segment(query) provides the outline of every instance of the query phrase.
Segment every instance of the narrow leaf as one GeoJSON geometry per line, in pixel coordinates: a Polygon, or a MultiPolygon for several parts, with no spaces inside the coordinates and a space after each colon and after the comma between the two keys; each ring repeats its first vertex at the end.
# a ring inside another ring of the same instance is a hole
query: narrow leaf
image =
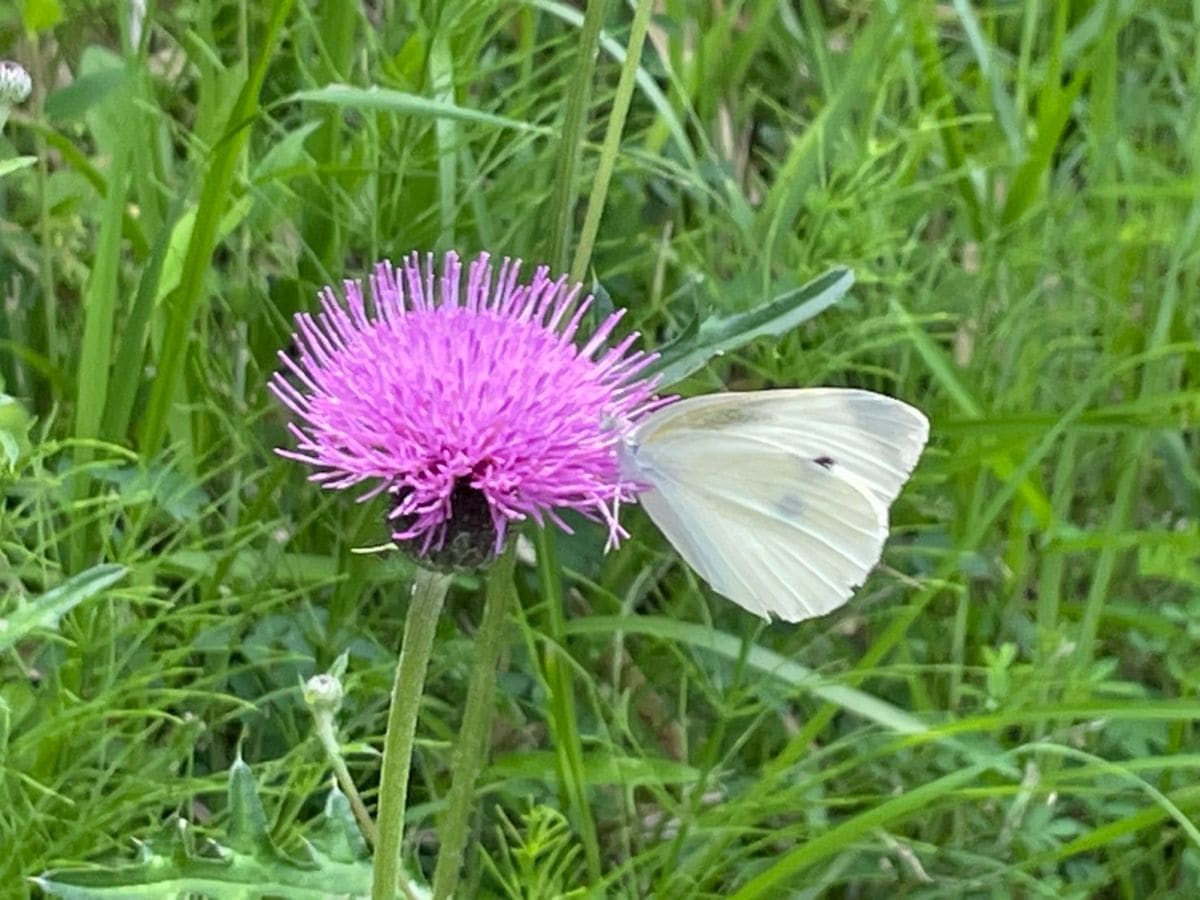
{"type": "Polygon", "coordinates": [[[837,89],[800,137],[796,139],[778,173],[758,215],[757,228],[759,241],[772,256],[781,249],[783,240],[793,233],[793,226],[810,189],[819,182],[831,143],[857,110],[865,105],[873,87],[878,91],[883,79],[879,73],[880,62],[893,57],[885,51],[895,27],[895,13],[882,4],[875,4],[868,23],[857,36],[837,89]]]}
{"type": "MultiPolygon", "coordinates": [[[[583,758],[583,777],[587,786],[616,785],[628,787],[645,785],[690,784],[699,780],[702,774],[698,769],[667,759],[630,757],[595,754],[583,758]]],[[[503,778],[542,781],[549,781],[558,778],[555,754],[551,751],[529,751],[501,756],[489,768],[489,781],[503,778]]]]}
{"type": "Polygon", "coordinates": [[[165,436],[179,380],[182,376],[188,343],[194,334],[193,324],[204,296],[207,272],[212,260],[224,207],[230,201],[238,163],[249,136],[249,125],[259,113],[259,91],[265,78],[267,67],[295,0],[278,0],[261,46],[235,104],[226,121],[226,136],[214,149],[211,164],[205,177],[194,228],[185,259],[180,288],[173,296],[170,311],[174,323],[165,336],[150,397],[139,431],[140,445],[151,452],[160,446],[165,436]]]}
{"type": "Polygon", "coordinates": [[[808,689],[812,694],[863,718],[902,734],[921,734],[929,729],[925,723],[901,709],[863,691],[833,682],[801,664],[783,657],[766,648],[755,645],[745,655],[742,639],[710,628],[656,616],[590,616],[583,619],[575,619],[567,624],[567,634],[594,634],[609,635],[617,631],[675,641],[710,651],[731,660],[745,659],[746,665],[765,676],[777,679],[791,686],[808,689]]]}
{"type": "Polygon", "coordinates": [[[406,92],[376,87],[365,88],[333,84],[317,89],[301,91],[291,94],[289,100],[337,105],[341,107],[380,111],[431,119],[449,119],[520,131],[547,134],[550,129],[507,117],[457,105],[449,100],[429,98],[406,92]]]}
{"type": "MultiPolygon", "coordinates": [[[[122,217],[129,181],[129,156],[122,151],[114,159],[95,258],[84,296],[84,334],[77,375],[78,386],[75,422],[75,437],[83,439],[93,439],[99,436],[110,384],[110,370],[113,354],[115,320],[118,312],[119,267],[121,250],[122,217]]],[[[92,457],[91,447],[80,447],[75,458],[81,462],[92,457]]]]}
{"type": "Polygon", "coordinates": [[[959,19],[971,50],[976,60],[980,76],[988,86],[997,120],[1006,139],[1013,157],[1020,160],[1024,152],[1024,140],[1012,99],[1007,92],[1005,74],[995,60],[992,51],[985,38],[973,8],[966,0],[952,0],[953,8],[959,19]]]}
{"type": "Polygon", "coordinates": [[[37,158],[34,156],[19,156],[9,159],[0,161],[0,177],[1,177],[32,165],[36,162],[37,158]]]}
{"type": "Polygon", "coordinates": [[[26,637],[36,629],[55,629],[62,616],[84,601],[99,594],[124,576],[127,571],[124,566],[113,564],[101,564],[93,567],[69,579],[64,583],[34,599],[26,602],[10,615],[0,619],[0,651],[4,651],[26,637]]]}
{"type": "Polygon", "coordinates": [[[827,309],[843,297],[855,281],[852,271],[843,267],[836,267],[798,288],[787,291],[752,310],[728,316],[712,315],[702,321],[694,321],[677,337],[659,350],[659,359],[649,368],[647,375],[661,375],[663,387],[674,384],[703,367],[712,357],[736,350],[760,337],[783,335],[827,309]]]}
{"type": "Polygon", "coordinates": [[[982,762],[926,783],[854,816],[783,855],[733,895],[736,900],[749,900],[760,897],[778,897],[788,884],[794,884],[799,873],[819,860],[840,852],[877,828],[885,827],[912,816],[928,816],[930,806],[979,777],[988,766],[982,762]]]}

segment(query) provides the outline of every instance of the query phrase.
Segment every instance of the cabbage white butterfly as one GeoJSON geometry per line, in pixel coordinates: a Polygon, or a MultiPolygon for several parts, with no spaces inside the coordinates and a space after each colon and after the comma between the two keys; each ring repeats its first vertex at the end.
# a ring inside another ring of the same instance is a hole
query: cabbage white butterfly
{"type": "Polygon", "coordinates": [[[888,510],[915,465],[928,438],[929,424],[922,412],[898,400],[864,390],[821,388],[712,394],[678,401],[648,415],[625,438],[621,463],[626,476],[650,487],[638,500],[685,561],[717,591],[758,616],[795,622],[824,614],[844,604],[879,560],[888,529],[888,510]]]}

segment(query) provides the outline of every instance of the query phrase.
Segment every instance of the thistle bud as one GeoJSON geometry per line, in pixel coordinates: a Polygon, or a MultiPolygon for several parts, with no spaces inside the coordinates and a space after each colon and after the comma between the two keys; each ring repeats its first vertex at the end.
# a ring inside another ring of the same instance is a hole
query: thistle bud
{"type": "Polygon", "coordinates": [[[21,103],[29,96],[32,90],[32,81],[28,72],[16,62],[0,60],[0,104],[9,105],[21,103]]]}
{"type": "Polygon", "coordinates": [[[304,686],[303,695],[305,702],[315,714],[320,713],[335,715],[340,708],[343,697],[343,688],[340,681],[334,674],[319,674],[310,678],[304,686]]]}

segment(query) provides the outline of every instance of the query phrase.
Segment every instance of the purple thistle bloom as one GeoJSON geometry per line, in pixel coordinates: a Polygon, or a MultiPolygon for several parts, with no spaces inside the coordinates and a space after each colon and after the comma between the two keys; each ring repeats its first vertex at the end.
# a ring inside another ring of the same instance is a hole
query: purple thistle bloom
{"type": "Polygon", "coordinates": [[[463,296],[460,257],[446,253],[440,278],[435,276],[433,256],[412,254],[398,271],[387,261],[374,268],[369,305],[358,282],[344,282],[344,304],[328,286],[323,292],[321,312],[296,316],[296,359],[280,353],[285,370],[275,374],[269,387],[300,421],[289,425],[298,449],[277,451],[317,469],[310,479],[334,490],[371,482],[363,501],[388,491],[395,499],[388,517],[393,539],[438,565],[479,565],[502,550],[509,523],[531,517],[541,525],[548,519],[569,531],[558,512],[567,507],[608,523],[610,545],[625,535],[616,518],[620,502],[634,499],[640,487],[619,471],[619,443],[639,417],[667,402],[653,395],[656,380],[638,376],[656,355],[631,350],[636,332],[608,348],[604,345],[623,313],[611,314],[581,348],[573,342],[592,297],[576,303],[580,289],[538,267],[528,285],[518,283],[520,261],[504,260],[495,278],[487,253],[471,262],[463,296]]]}

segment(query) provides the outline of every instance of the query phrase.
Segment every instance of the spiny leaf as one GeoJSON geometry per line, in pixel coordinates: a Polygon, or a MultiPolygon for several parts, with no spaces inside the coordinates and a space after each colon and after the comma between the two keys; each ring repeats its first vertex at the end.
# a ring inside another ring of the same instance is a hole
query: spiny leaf
{"type": "Polygon", "coordinates": [[[228,843],[233,850],[249,854],[260,853],[267,856],[278,855],[278,851],[271,839],[266,813],[258,794],[256,783],[250,768],[239,756],[231,766],[229,774],[228,794],[230,809],[230,818],[228,830],[228,843]]]}
{"type": "Polygon", "coordinates": [[[327,798],[322,817],[313,830],[309,850],[317,860],[329,860],[340,863],[349,863],[370,858],[370,852],[355,820],[348,799],[334,782],[327,798]]]}
{"type": "MultiPolygon", "coordinates": [[[[363,898],[369,896],[371,880],[369,855],[355,828],[344,798],[335,790],[311,829],[307,858],[294,861],[278,850],[270,838],[265,811],[250,767],[238,758],[229,771],[228,795],[231,809],[226,845],[211,844],[203,851],[194,850],[184,821],[165,839],[139,844],[138,861],[120,866],[54,870],[32,880],[45,894],[70,900],[109,900],[197,895],[216,900],[232,900],[276,896],[307,900],[323,900],[330,897],[363,898]]],[[[419,894],[420,889],[410,884],[409,889],[419,894]]]]}

